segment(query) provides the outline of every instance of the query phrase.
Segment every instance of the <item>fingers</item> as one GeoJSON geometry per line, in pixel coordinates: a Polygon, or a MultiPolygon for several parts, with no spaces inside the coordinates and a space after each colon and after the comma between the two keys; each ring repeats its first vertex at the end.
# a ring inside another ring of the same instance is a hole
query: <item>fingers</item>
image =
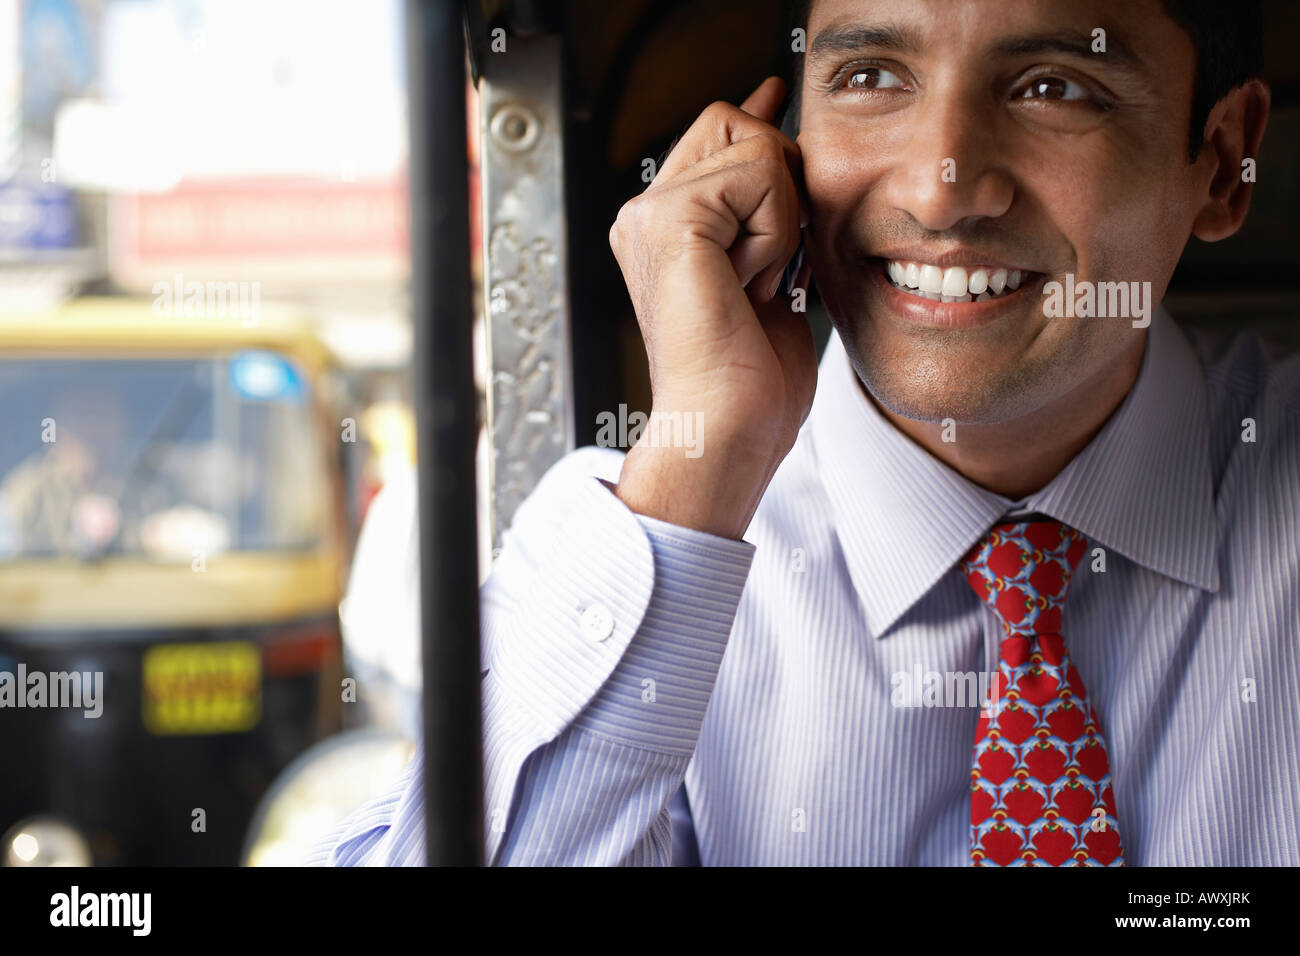
{"type": "Polygon", "coordinates": [[[798,248],[801,227],[810,218],[802,184],[802,161],[798,146],[769,122],[780,108],[785,86],[779,77],[769,77],[739,107],[720,102],[710,105],[678,142],[647,190],[625,203],[610,233],[610,244],[635,298],[652,295],[665,264],[687,262],[702,254],[721,265],[720,253],[725,255],[750,302],[768,302],[777,294],[788,264],[798,248]]]}
{"type": "MultiPolygon", "coordinates": [[[[802,185],[801,163],[797,160],[792,168],[788,149],[789,139],[770,127],[764,131],[743,139],[705,157],[671,182],[665,182],[661,188],[680,187],[708,176],[712,176],[731,167],[759,161],[763,162],[773,181],[780,180],[783,187],[789,186],[796,205],[795,232],[809,221],[809,206],[802,185]]],[[[747,230],[752,231],[749,223],[741,219],[747,230]]]]}
{"type": "Polygon", "coordinates": [[[784,85],[780,77],[768,77],[740,108],[719,100],[706,108],[672,149],[646,191],[662,187],[683,172],[713,154],[753,136],[770,134],[778,137],[788,162],[798,181],[802,181],[802,157],[798,146],[771,123],[780,106],[784,85]],[[759,114],[749,112],[744,106],[749,106],[759,114]]]}
{"type": "Polygon", "coordinates": [[[695,212],[684,211],[664,219],[693,223],[690,231],[726,250],[742,286],[755,283],[755,291],[765,302],[798,247],[802,199],[779,148],[762,137],[753,137],[708,158],[659,196],[676,207],[678,201],[688,203],[695,212]],[[699,215],[706,210],[713,210],[713,215],[699,215]]]}

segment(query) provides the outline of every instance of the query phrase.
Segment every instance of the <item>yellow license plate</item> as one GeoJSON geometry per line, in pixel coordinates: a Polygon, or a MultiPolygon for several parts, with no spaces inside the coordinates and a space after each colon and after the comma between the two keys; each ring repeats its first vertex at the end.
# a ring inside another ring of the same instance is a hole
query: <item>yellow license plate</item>
{"type": "Polygon", "coordinates": [[[148,648],[143,659],[143,724],[149,732],[158,735],[223,733],[248,731],[258,724],[261,708],[261,653],[256,645],[244,642],[195,644],[164,644],[148,648]]]}

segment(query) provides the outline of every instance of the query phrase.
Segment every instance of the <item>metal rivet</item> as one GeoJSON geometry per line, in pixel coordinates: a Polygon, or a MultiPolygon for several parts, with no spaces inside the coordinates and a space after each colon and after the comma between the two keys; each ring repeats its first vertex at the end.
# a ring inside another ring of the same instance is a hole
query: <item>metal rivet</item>
{"type": "Polygon", "coordinates": [[[514,152],[525,152],[535,145],[540,133],[540,120],[533,111],[519,104],[505,104],[497,109],[492,118],[489,126],[491,134],[495,142],[504,149],[514,152]]]}

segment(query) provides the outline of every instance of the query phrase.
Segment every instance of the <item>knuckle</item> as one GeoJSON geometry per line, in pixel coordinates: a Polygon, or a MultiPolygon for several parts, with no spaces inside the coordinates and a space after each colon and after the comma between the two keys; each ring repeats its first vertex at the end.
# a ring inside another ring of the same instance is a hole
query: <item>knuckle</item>
{"type": "Polygon", "coordinates": [[[706,107],[700,114],[700,118],[711,123],[721,123],[730,117],[732,111],[736,109],[733,105],[723,100],[715,100],[706,107]]]}
{"type": "Polygon", "coordinates": [[[765,155],[769,155],[780,160],[784,165],[784,157],[785,147],[782,134],[777,130],[760,132],[751,137],[755,141],[755,145],[765,155]]]}
{"type": "Polygon", "coordinates": [[[611,236],[615,239],[620,238],[627,233],[634,232],[640,215],[638,211],[639,197],[626,201],[619,210],[611,230],[611,236]]]}
{"type": "Polygon", "coordinates": [[[753,168],[765,177],[776,181],[782,184],[789,178],[789,170],[782,157],[764,151],[749,161],[753,168]]]}

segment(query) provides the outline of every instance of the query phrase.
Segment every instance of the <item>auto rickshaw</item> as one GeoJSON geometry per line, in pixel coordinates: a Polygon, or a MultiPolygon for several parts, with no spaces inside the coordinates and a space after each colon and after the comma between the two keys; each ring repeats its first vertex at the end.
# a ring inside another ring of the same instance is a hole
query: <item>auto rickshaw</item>
{"type": "Polygon", "coordinates": [[[346,690],[341,680],[338,610],[347,536],[343,466],[351,422],[330,410],[336,382],[331,356],[302,318],[261,308],[252,320],[158,308],[159,300],[81,299],[49,314],[0,319],[0,565],[0,746],[6,784],[0,788],[0,831],[11,862],[63,862],[108,865],[235,864],[255,806],[273,777],[311,744],[340,728],[346,690]]]}

